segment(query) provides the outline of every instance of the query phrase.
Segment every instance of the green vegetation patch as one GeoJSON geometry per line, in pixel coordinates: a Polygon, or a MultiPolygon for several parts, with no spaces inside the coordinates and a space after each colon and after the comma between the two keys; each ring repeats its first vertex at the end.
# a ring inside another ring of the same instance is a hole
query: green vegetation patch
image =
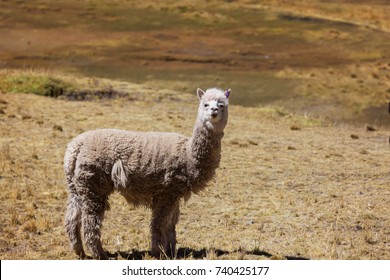
{"type": "Polygon", "coordinates": [[[47,73],[44,71],[3,70],[0,74],[0,92],[9,93],[26,93],[57,98],[58,97],[64,98],[70,100],[86,100],[103,99],[119,97],[128,97],[130,98],[127,92],[115,90],[109,82],[101,80],[83,78],[79,78],[58,74],[47,73]]]}
{"type": "Polygon", "coordinates": [[[68,83],[60,79],[56,78],[43,74],[8,73],[2,73],[0,76],[0,91],[4,92],[23,93],[31,93],[44,96],[57,97],[63,95],[67,91],[72,90],[72,86],[68,83]]]}

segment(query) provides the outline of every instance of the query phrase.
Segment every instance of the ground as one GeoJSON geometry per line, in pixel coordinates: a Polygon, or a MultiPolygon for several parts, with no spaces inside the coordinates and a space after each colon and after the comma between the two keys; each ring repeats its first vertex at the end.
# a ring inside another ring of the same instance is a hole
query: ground
{"type": "MultiPolygon", "coordinates": [[[[329,125],[324,121],[295,116],[273,108],[246,108],[231,104],[229,120],[222,146],[222,162],[215,179],[203,193],[194,196],[186,203],[182,204],[182,213],[178,228],[178,258],[235,259],[270,258],[274,259],[295,258],[324,259],[390,259],[390,226],[388,218],[390,211],[388,160],[390,152],[388,142],[389,130],[381,127],[368,130],[365,126],[329,125]]],[[[0,199],[2,203],[0,251],[2,259],[75,259],[75,255],[70,251],[63,225],[67,194],[62,166],[63,154],[70,139],[83,131],[101,127],[113,127],[130,130],[153,131],[173,131],[190,135],[196,115],[197,105],[196,94],[184,95],[179,99],[173,99],[169,93],[161,91],[161,97],[155,100],[113,99],[89,101],[71,101],[34,95],[9,93],[0,95],[2,110],[0,117],[1,140],[0,145],[0,199]]],[[[150,258],[148,252],[150,245],[149,222],[150,213],[147,209],[130,207],[121,196],[115,194],[111,199],[112,208],[107,214],[103,232],[103,242],[106,249],[118,258],[150,258]]]]}

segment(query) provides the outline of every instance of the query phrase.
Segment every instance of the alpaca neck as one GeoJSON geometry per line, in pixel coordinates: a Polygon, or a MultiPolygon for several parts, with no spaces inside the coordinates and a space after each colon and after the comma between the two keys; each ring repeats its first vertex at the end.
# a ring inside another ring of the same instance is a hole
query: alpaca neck
{"type": "Polygon", "coordinates": [[[208,165],[218,165],[220,160],[221,140],[224,134],[223,132],[216,132],[205,125],[198,119],[194,128],[192,137],[190,138],[189,145],[190,145],[189,149],[192,157],[197,164],[208,165]]]}

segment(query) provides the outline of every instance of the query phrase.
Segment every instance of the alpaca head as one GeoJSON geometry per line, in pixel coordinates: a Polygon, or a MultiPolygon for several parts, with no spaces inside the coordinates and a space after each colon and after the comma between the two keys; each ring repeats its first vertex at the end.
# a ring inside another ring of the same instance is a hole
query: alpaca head
{"type": "Polygon", "coordinates": [[[230,88],[224,91],[220,89],[214,88],[208,89],[204,91],[198,87],[197,93],[200,103],[198,113],[198,119],[204,124],[207,129],[217,132],[222,132],[227,123],[228,113],[228,99],[231,92],[230,88]]]}

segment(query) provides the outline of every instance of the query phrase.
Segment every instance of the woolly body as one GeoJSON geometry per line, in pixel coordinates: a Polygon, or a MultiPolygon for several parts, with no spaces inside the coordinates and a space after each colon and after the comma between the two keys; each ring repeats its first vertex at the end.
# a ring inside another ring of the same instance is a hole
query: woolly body
{"type": "Polygon", "coordinates": [[[152,209],[152,220],[151,224],[152,238],[152,254],[158,258],[164,249],[165,254],[174,254],[176,242],[175,226],[179,218],[179,202],[180,198],[189,199],[191,193],[195,193],[205,188],[207,183],[214,175],[220,161],[221,141],[228,114],[228,98],[230,91],[222,91],[218,89],[210,89],[204,92],[198,88],[198,96],[200,100],[198,115],[191,138],[175,133],[157,132],[137,132],[112,129],[102,129],[85,132],[72,140],[68,145],[65,155],[64,166],[69,192],[69,197],[65,223],[66,228],[72,249],[81,257],[85,256],[81,239],[81,227],[83,227],[84,240],[93,257],[104,259],[108,258],[100,242],[100,234],[105,210],[109,208],[108,197],[115,190],[121,193],[129,203],[136,205],[144,205],[152,209]]]}

